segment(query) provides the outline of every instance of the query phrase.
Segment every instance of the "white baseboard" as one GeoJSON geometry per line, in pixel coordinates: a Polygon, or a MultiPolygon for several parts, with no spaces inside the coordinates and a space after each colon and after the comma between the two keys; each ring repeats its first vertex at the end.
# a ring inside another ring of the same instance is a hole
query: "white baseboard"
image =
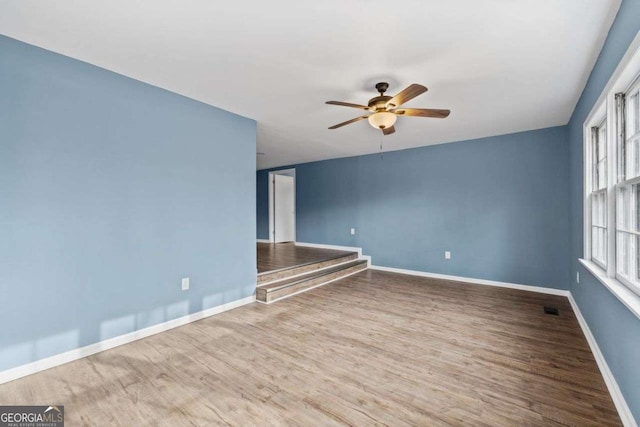
{"type": "Polygon", "coordinates": [[[412,270],[370,265],[370,269],[423,277],[440,279],[482,285],[499,287],[515,289],[533,292],[563,296],[569,296],[570,292],[566,290],[535,286],[510,283],[490,280],[470,278],[466,277],[441,274],[412,270]]]}
{"type": "Polygon", "coordinates": [[[257,243],[271,243],[269,239],[257,239],[257,243]]]}
{"type": "Polygon", "coordinates": [[[30,363],[0,372],[0,384],[6,383],[14,380],[23,377],[85,357],[125,344],[181,326],[251,303],[255,301],[255,294],[245,298],[227,303],[165,322],[102,341],[83,347],[52,356],[30,363]]]}
{"type": "Polygon", "coordinates": [[[586,321],[582,315],[577,303],[570,293],[568,298],[578,321],[587,340],[614,403],[624,426],[629,427],[639,427],[630,410],[613,374],[610,369],[586,321]]]}

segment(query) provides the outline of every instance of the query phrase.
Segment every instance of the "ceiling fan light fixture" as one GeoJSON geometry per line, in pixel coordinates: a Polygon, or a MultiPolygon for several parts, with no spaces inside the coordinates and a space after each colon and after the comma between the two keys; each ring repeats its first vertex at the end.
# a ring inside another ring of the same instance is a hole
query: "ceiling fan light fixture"
{"type": "Polygon", "coordinates": [[[394,125],[397,119],[396,115],[390,112],[378,112],[369,116],[368,119],[370,125],[376,129],[383,129],[388,128],[394,125]]]}

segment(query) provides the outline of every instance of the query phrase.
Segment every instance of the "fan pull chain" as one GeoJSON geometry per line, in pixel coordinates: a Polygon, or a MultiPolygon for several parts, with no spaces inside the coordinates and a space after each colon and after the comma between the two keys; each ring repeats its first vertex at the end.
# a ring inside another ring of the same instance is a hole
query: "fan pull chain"
{"type": "Polygon", "coordinates": [[[383,148],[383,142],[384,140],[382,135],[380,138],[380,159],[382,160],[384,159],[383,148]]]}

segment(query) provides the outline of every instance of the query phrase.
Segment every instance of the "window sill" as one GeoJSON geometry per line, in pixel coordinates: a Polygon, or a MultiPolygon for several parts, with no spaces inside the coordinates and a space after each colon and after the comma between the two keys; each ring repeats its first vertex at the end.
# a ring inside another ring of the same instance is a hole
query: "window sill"
{"type": "Polygon", "coordinates": [[[594,262],[580,258],[579,260],[588,271],[593,275],[611,292],[633,313],[640,319],[640,296],[635,293],[623,284],[614,278],[607,277],[606,272],[594,262]]]}

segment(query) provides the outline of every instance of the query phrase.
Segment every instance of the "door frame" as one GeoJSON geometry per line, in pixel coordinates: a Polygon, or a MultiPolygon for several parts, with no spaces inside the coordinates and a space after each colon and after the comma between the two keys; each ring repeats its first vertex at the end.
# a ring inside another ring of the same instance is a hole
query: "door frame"
{"type": "Polygon", "coordinates": [[[291,176],[294,180],[294,196],[293,194],[294,202],[294,242],[296,241],[297,221],[296,188],[296,168],[292,168],[286,169],[270,171],[268,175],[268,193],[269,215],[269,243],[275,243],[275,212],[274,175],[280,175],[291,176]]]}

